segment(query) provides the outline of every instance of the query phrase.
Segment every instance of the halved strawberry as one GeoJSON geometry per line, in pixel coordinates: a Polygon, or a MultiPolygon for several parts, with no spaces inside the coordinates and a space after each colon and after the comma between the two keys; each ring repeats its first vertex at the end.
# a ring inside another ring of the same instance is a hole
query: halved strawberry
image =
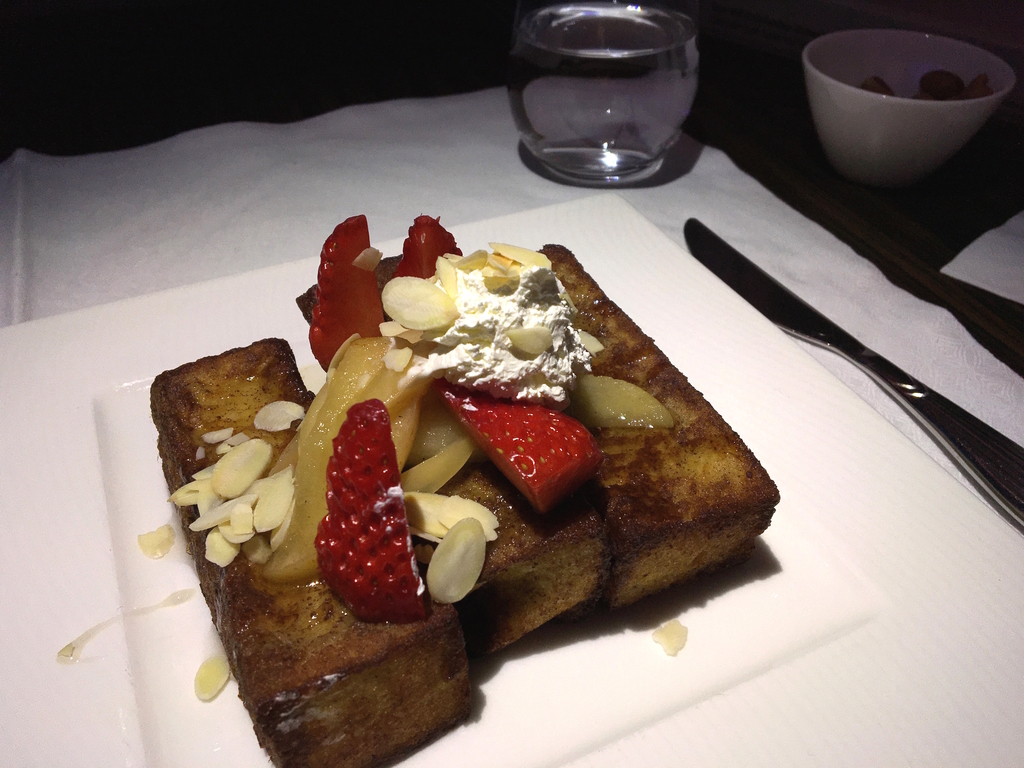
{"type": "Polygon", "coordinates": [[[309,334],[311,350],[325,371],[338,349],[354,332],[363,336],[380,336],[379,326],[384,320],[375,272],[354,266],[352,262],[370,245],[367,221],[364,215],[351,217],[338,225],[323,246],[317,282],[317,301],[313,310],[309,334]]]}
{"type": "Polygon", "coordinates": [[[388,412],[383,402],[375,399],[352,405],[333,443],[334,453],[328,464],[327,514],[320,522],[315,543],[319,568],[326,582],[346,603],[357,618],[369,622],[410,622],[425,618],[424,590],[412,546],[388,412]]]}
{"type": "Polygon", "coordinates": [[[443,380],[434,383],[444,399],[491,460],[524,495],[539,513],[549,511],[586,481],[595,475],[604,458],[595,439],[581,423],[563,413],[539,405],[515,403],[453,385],[443,380]]]}
{"type": "Polygon", "coordinates": [[[448,253],[462,255],[453,236],[439,224],[439,220],[422,214],[414,220],[414,224],[410,227],[408,236],[403,245],[403,256],[393,276],[406,276],[429,278],[434,275],[437,258],[448,253]]]}

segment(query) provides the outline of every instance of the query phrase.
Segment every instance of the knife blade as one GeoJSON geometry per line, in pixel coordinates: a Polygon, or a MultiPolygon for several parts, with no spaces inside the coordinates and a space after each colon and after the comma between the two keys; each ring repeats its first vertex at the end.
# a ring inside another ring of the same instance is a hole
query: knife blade
{"type": "Polygon", "coordinates": [[[688,219],[684,225],[684,236],[691,254],[770,320],[789,334],[839,354],[863,370],[891,396],[904,407],[969,478],[986,499],[1012,524],[1024,534],[1024,448],[943,396],[925,385],[867,347],[772,278],[696,219],[688,219]]]}

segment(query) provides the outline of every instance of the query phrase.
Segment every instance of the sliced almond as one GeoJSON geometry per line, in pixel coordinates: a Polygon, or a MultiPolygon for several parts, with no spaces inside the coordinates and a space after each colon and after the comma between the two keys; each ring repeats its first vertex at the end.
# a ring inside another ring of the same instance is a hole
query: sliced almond
{"type": "Polygon", "coordinates": [[[212,431],[205,433],[201,436],[203,441],[208,444],[217,444],[231,437],[234,431],[233,428],[228,427],[223,429],[212,431]]]}
{"type": "Polygon", "coordinates": [[[486,552],[486,541],[483,528],[476,519],[464,519],[455,525],[438,545],[431,558],[426,578],[427,586],[432,598],[440,603],[456,603],[469,593],[478,581],[483,565],[486,552]]]}
{"type": "Polygon", "coordinates": [[[273,432],[283,431],[291,427],[292,423],[304,417],[305,410],[301,405],[288,401],[280,400],[268,404],[259,410],[254,420],[254,427],[261,430],[273,432]]]}
{"type": "Polygon", "coordinates": [[[199,446],[196,451],[195,457],[197,461],[202,461],[205,457],[205,447],[199,446]]]}
{"type": "Polygon", "coordinates": [[[484,532],[487,541],[494,541],[497,537],[498,520],[492,511],[477,502],[458,496],[449,496],[449,501],[440,512],[438,518],[441,524],[451,529],[464,519],[471,518],[480,523],[484,532]]]}
{"type": "Polygon", "coordinates": [[[574,316],[578,313],[578,311],[570,295],[566,292],[559,293],[559,298],[566,303],[569,307],[571,311],[574,316]]]}
{"type": "Polygon", "coordinates": [[[404,326],[397,322],[392,320],[393,321],[386,321],[379,324],[379,329],[382,336],[391,337],[397,337],[408,330],[404,326]]]}
{"type": "Polygon", "coordinates": [[[217,462],[212,478],[212,486],[214,491],[223,498],[232,498],[239,495],[264,473],[271,461],[273,450],[270,444],[259,438],[249,440],[233,448],[217,462]]]}
{"type": "Polygon", "coordinates": [[[235,535],[250,535],[254,532],[253,523],[253,511],[251,507],[246,507],[241,505],[237,505],[233,510],[228,524],[235,535]]]}
{"type": "Polygon", "coordinates": [[[494,277],[507,278],[507,274],[505,270],[492,265],[488,262],[478,271],[486,277],[494,277]]]}
{"type": "Polygon", "coordinates": [[[478,250],[455,262],[453,262],[457,269],[466,272],[479,269],[484,266],[487,262],[489,254],[483,250],[478,250]]]}
{"type": "Polygon", "coordinates": [[[525,266],[531,266],[551,269],[552,265],[550,259],[542,253],[517,246],[501,243],[489,243],[489,245],[494,252],[525,266]]]}
{"type": "Polygon", "coordinates": [[[199,513],[202,514],[221,503],[222,499],[217,495],[212,486],[212,466],[210,472],[180,488],[170,497],[170,501],[179,507],[194,505],[198,508],[199,513]]]}
{"type": "Polygon", "coordinates": [[[515,262],[509,258],[497,253],[492,253],[488,255],[488,265],[503,274],[507,274],[509,270],[515,262]]]}
{"type": "Polygon", "coordinates": [[[221,567],[225,567],[231,563],[237,555],[240,550],[240,545],[229,542],[217,528],[213,528],[208,534],[205,541],[205,555],[206,559],[221,567]]]}
{"type": "Polygon", "coordinates": [[[236,433],[216,446],[216,453],[222,456],[228,452],[233,448],[249,440],[250,438],[246,433],[236,433]]]}
{"type": "Polygon", "coordinates": [[[405,508],[409,525],[413,532],[418,534],[422,533],[440,540],[447,532],[448,528],[440,523],[439,514],[444,499],[449,498],[430,493],[409,492],[404,494],[405,508]]]}
{"type": "Polygon", "coordinates": [[[182,486],[171,495],[169,500],[177,506],[180,507],[195,505],[204,494],[213,494],[212,485],[212,471],[205,476],[194,480],[182,486]]]}
{"type": "Polygon", "coordinates": [[[266,479],[253,513],[253,524],[256,531],[261,532],[271,531],[281,525],[293,502],[294,496],[294,477],[292,469],[289,467],[281,472],[266,479]]]}
{"type": "Polygon", "coordinates": [[[402,487],[407,492],[419,492],[434,493],[459,472],[473,453],[475,443],[467,437],[455,441],[433,456],[423,461],[402,473],[402,487]]]}
{"type": "Polygon", "coordinates": [[[604,350],[605,346],[598,338],[587,332],[582,330],[578,331],[582,344],[587,351],[594,355],[604,350]]]}
{"type": "Polygon", "coordinates": [[[502,273],[497,275],[485,275],[483,279],[485,288],[491,293],[502,295],[509,295],[515,291],[519,282],[517,277],[502,273]]]}
{"type": "Polygon", "coordinates": [[[244,495],[224,502],[206,511],[189,525],[190,530],[195,531],[208,530],[230,521],[232,515],[236,508],[243,507],[247,508],[251,511],[253,505],[257,500],[256,495],[244,495]]]}
{"type": "Polygon", "coordinates": [[[194,679],[194,690],[197,697],[202,701],[207,702],[213,700],[225,686],[230,676],[229,664],[225,658],[217,656],[208,659],[201,664],[194,679]]]}
{"type": "Polygon", "coordinates": [[[233,530],[229,524],[222,524],[214,530],[220,533],[227,542],[234,545],[239,546],[251,540],[256,534],[251,530],[246,533],[240,533],[233,530]]]}
{"type": "Polygon", "coordinates": [[[358,268],[368,271],[374,271],[383,257],[382,252],[374,247],[370,246],[365,249],[352,261],[352,265],[358,268]]]}
{"type": "Polygon", "coordinates": [[[223,499],[213,491],[211,482],[211,486],[207,492],[200,496],[195,505],[200,515],[206,514],[210,510],[222,503],[223,499]]]}
{"type": "Polygon", "coordinates": [[[464,518],[473,518],[480,522],[488,541],[494,541],[497,537],[498,520],[491,511],[479,503],[462,497],[441,495],[433,493],[410,492],[405,494],[405,505],[410,527],[418,531],[442,540],[447,534],[449,529],[464,518]]]}
{"type": "Polygon", "coordinates": [[[682,624],[678,619],[673,619],[655,630],[652,635],[652,639],[660,645],[661,645],[667,655],[676,656],[680,650],[684,648],[688,638],[688,628],[682,624]]]}
{"type": "Polygon", "coordinates": [[[397,277],[388,282],[384,287],[381,297],[384,310],[388,315],[408,329],[425,331],[446,328],[452,324],[459,314],[454,301],[443,289],[427,280],[414,277],[397,277]]]}
{"type": "Polygon", "coordinates": [[[530,326],[509,329],[507,333],[509,340],[515,348],[531,356],[536,356],[551,349],[553,342],[552,332],[546,326],[530,326]]]}
{"type": "Polygon", "coordinates": [[[445,257],[439,257],[436,262],[436,271],[435,273],[440,285],[447,294],[453,299],[457,298],[458,294],[458,290],[457,271],[453,263],[445,257]]]}
{"type": "Polygon", "coordinates": [[[418,330],[407,330],[396,336],[412,344],[417,344],[423,337],[425,332],[418,330]]]}
{"type": "Polygon", "coordinates": [[[388,351],[384,357],[384,364],[386,368],[395,371],[403,371],[408,367],[413,355],[412,349],[408,347],[397,348],[397,347],[388,351]]]}
{"type": "Polygon", "coordinates": [[[192,475],[193,480],[199,480],[212,478],[213,473],[215,465],[212,464],[198,471],[192,475]]]}
{"type": "Polygon", "coordinates": [[[241,545],[251,539],[255,534],[252,524],[252,509],[237,510],[232,516],[232,519],[219,525],[216,530],[231,544],[241,545]],[[238,522],[238,527],[233,523],[238,522]]]}
{"type": "Polygon", "coordinates": [[[159,559],[166,555],[170,550],[175,540],[175,533],[172,525],[166,524],[152,531],[139,535],[137,539],[139,547],[145,556],[152,559],[159,559]]]}
{"type": "Polygon", "coordinates": [[[258,478],[243,492],[242,496],[255,496],[258,500],[267,490],[272,482],[272,477],[270,476],[258,478]]]}

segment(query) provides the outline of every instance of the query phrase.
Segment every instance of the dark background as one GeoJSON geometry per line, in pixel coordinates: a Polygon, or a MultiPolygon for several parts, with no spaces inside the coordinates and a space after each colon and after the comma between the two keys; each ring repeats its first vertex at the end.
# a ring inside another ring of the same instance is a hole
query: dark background
{"type": "MultiPolygon", "coordinates": [[[[162,139],[188,129],[237,120],[289,122],[351,104],[413,96],[433,96],[504,85],[515,0],[377,0],[357,3],[339,0],[0,0],[0,162],[18,147],[59,155],[118,149],[162,139]]],[[[701,90],[708,76],[737,79],[727,86],[746,93],[779,69],[794,73],[800,89],[799,52],[805,43],[822,32],[858,26],[899,26],[957,36],[984,46],[1007,59],[1024,80],[1024,0],[721,0],[700,0],[701,90]]],[[[1021,81],[1001,115],[1024,125],[1024,85],[1021,81]]]]}
{"type": "Polygon", "coordinates": [[[236,120],[283,122],[314,116],[349,104],[411,96],[431,96],[503,85],[514,10],[514,0],[457,0],[421,2],[275,2],[268,0],[183,0],[173,3],[141,2],[128,6],[70,6],[42,12],[8,6],[0,14],[0,161],[19,146],[50,154],[74,154],[129,147],[167,137],[187,129],[236,120]]]}

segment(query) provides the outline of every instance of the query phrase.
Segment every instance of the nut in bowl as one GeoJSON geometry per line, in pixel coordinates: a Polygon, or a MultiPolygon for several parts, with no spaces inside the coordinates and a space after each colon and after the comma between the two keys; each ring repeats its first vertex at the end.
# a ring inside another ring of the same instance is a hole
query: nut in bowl
{"type": "Polygon", "coordinates": [[[850,180],[874,186],[895,188],[910,185],[932,173],[964,146],[992,114],[1015,85],[1015,73],[1002,59],[976,46],[946,37],[905,30],[867,29],[836,32],[815,39],[804,48],[802,59],[809,102],[816,130],[829,161],[839,173],[850,180]],[[938,72],[946,79],[963,82],[963,91],[953,88],[949,98],[930,97],[929,89],[938,72]]]}

